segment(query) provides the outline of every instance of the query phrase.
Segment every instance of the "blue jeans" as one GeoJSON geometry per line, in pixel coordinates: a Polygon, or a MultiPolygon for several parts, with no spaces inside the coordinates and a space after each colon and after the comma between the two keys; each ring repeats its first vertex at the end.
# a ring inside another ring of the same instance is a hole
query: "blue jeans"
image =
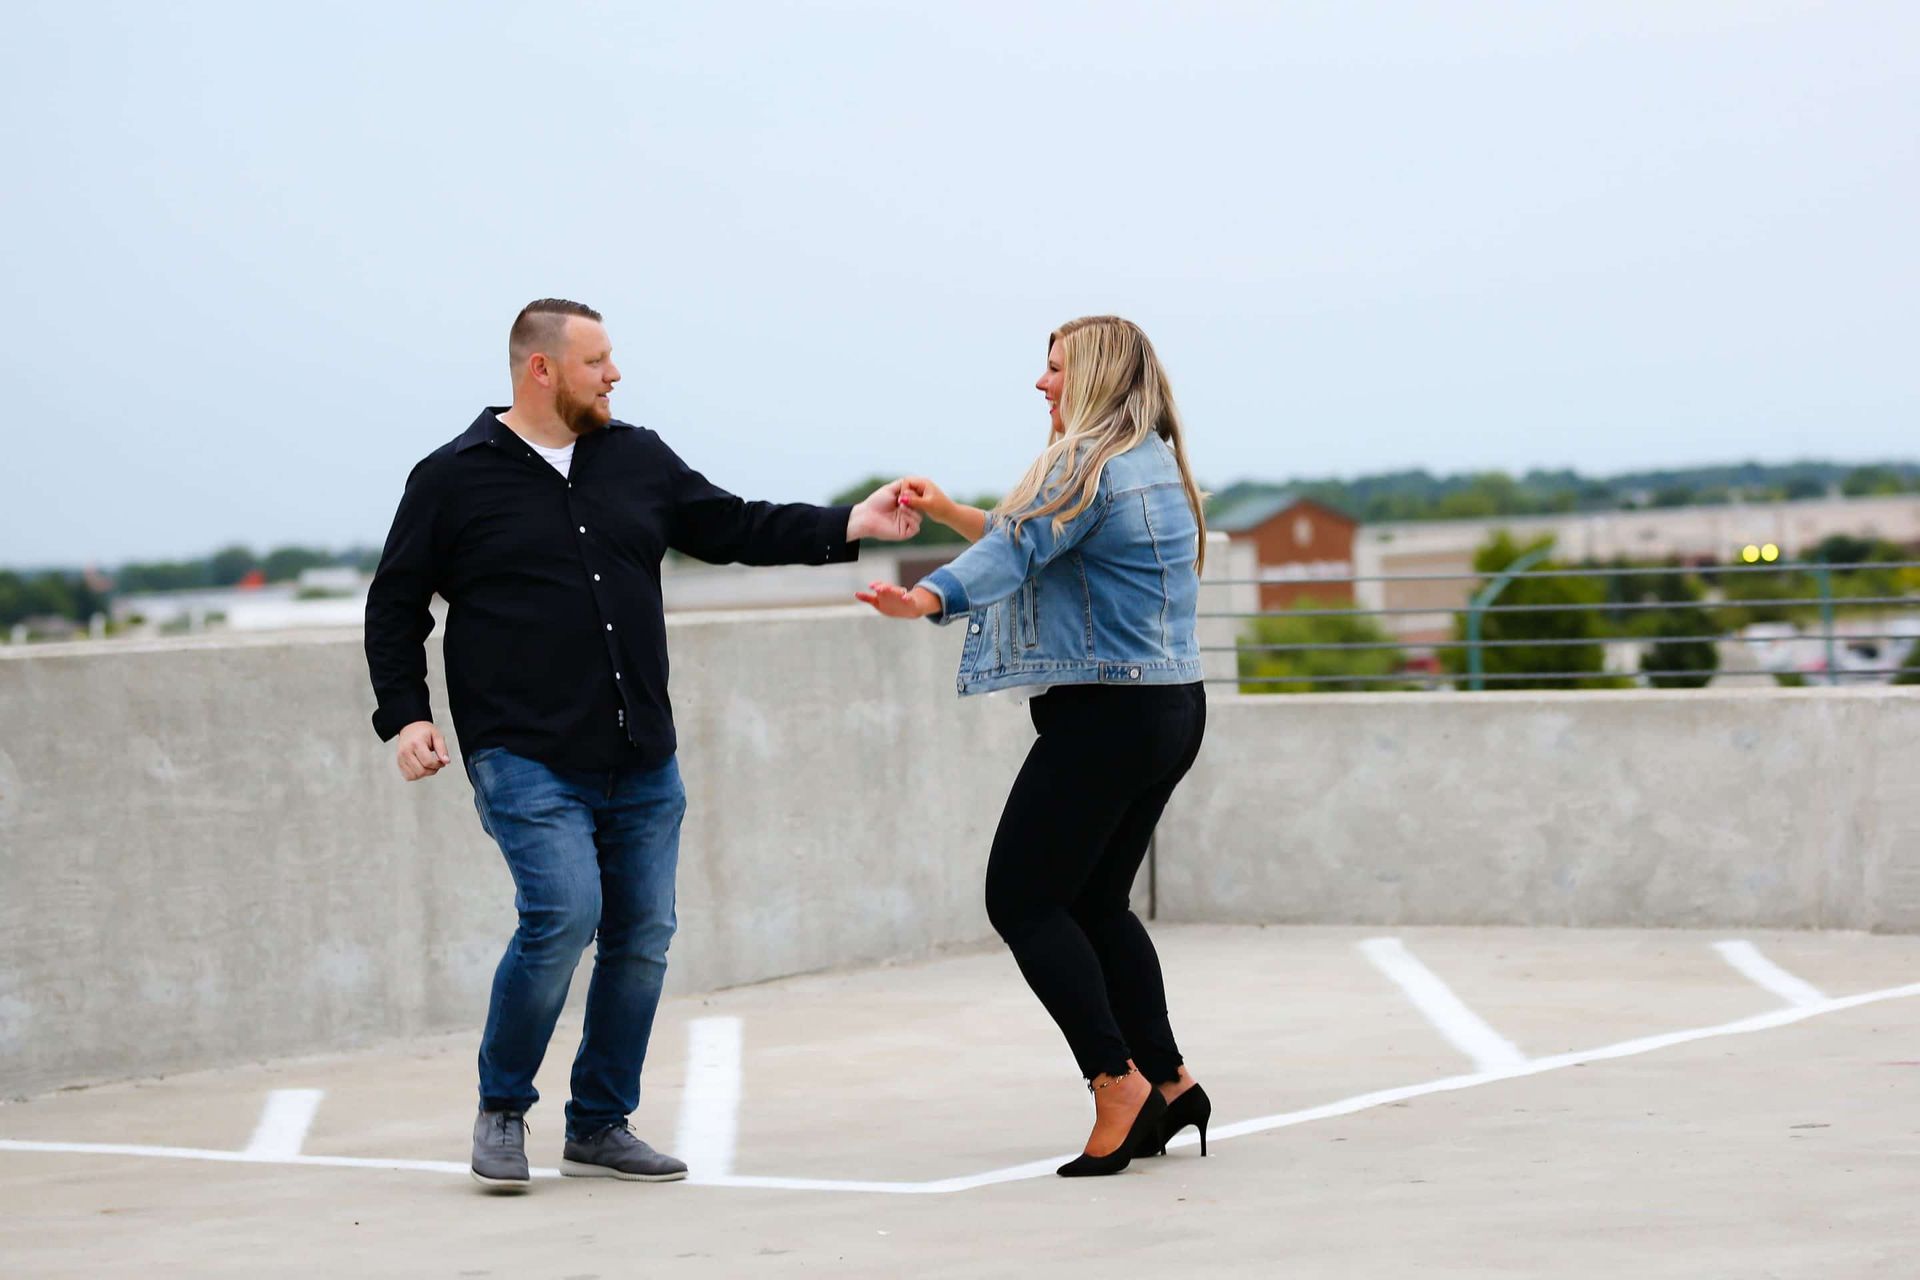
{"type": "Polygon", "coordinates": [[[675,927],[675,874],[685,795],[675,759],[649,770],[560,771],[500,748],[483,748],[464,757],[482,824],[501,849],[515,884],[519,925],[497,969],[478,1061],[481,1104],[485,1110],[529,1110],[539,1097],[534,1081],[564,1003],[574,970],[588,943],[598,937],[580,1048],[573,1064],[566,1136],[579,1139],[627,1118],[639,1101],[641,1071],[666,970],[666,955],[675,927]]]}

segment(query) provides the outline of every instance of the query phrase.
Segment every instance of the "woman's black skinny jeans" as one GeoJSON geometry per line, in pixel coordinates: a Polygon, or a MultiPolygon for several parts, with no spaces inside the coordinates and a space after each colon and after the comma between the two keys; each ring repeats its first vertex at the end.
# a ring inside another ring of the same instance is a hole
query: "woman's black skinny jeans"
{"type": "Polygon", "coordinates": [[[992,848],[986,879],[986,907],[993,926],[1011,949],[1023,975],[1064,1034],[1084,1076],[1123,1074],[1129,1058],[1155,1083],[1174,1080],[1183,1061],[1170,1028],[1160,962],[1143,925],[1129,909],[1128,894],[1163,808],[1197,756],[1205,726],[1204,687],[1197,683],[1177,686],[1068,685],[1055,687],[1030,703],[1038,736],[1011,790],[992,848]]]}

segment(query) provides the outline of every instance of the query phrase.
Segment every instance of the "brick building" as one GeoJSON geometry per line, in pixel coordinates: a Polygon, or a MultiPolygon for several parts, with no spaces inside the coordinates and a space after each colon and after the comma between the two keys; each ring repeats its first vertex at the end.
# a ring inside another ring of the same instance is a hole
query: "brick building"
{"type": "Polygon", "coordinates": [[[1336,607],[1353,603],[1354,552],[1358,522],[1338,510],[1314,500],[1286,493],[1239,501],[1209,516],[1209,529],[1227,534],[1232,541],[1253,546],[1261,610],[1289,609],[1305,598],[1336,607]]]}

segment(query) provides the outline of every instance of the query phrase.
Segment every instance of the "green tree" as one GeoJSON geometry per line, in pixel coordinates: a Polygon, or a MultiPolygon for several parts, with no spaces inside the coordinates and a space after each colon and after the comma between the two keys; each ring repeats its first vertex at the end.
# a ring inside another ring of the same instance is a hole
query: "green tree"
{"type": "Polygon", "coordinates": [[[1533,510],[1536,506],[1513,478],[1503,472],[1493,471],[1473,474],[1463,487],[1447,494],[1439,500],[1434,512],[1441,518],[1481,518],[1506,514],[1522,514],[1533,510]]]}
{"type": "Polygon", "coordinates": [[[219,587],[233,586],[260,565],[251,549],[241,545],[233,545],[217,552],[208,560],[208,575],[211,585],[219,587]]]}
{"type": "Polygon", "coordinates": [[[294,546],[287,546],[273,549],[260,564],[269,582],[281,582],[296,579],[305,569],[328,566],[335,563],[336,557],[331,553],[319,549],[294,546]]]}
{"type": "MultiPolygon", "coordinates": [[[[1497,642],[1552,641],[1538,644],[1499,644],[1482,649],[1483,669],[1490,677],[1489,689],[1611,687],[1620,682],[1604,676],[1605,650],[1598,640],[1605,624],[1594,607],[1605,602],[1605,588],[1597,578],[1549,577],[1516,577],[1495,601],[1496,606],[1556,606],[1520,612],[1488,612],[1481,617],[1481,640],[1497,642]]],[[[1550,544],[1551,538],[1520,547],[1505,530],[1499,532],[1474,555],[1474,571],[1492,578],[1523,555],[1550,544]]],[[[1463,675],[1469,666],[1465,647],[1451,647],[1442,652],[1447,670],[1463,675]]],[[[1467,639],[1467,616],[1461,613],[1455,617],[1455,640],[1467,639]]],[[[1544,561],[1533,572],[1561,567],[1544,561]]]]}
{"type": "Polygon", "coordinates": [[[41,572],[30,577],[9,571],[0,571],[0,627],[10,627],[29,618],[52,616],[85,623],[95,612],[103,611],[107,603],[89,587],[80,575],[57,571],[41,572]]]}
{"type": "Polygon", "coordinates": [[[167,591],[189,589],[211,585],[207,562],[203,560],[188,562],[136,562],[122,566],[116,575],[116,588],[123,593],[167,591]]]}
{"type": "Polygon", "coordinates": [[[1885,465],[1870,465],[1856,468],[1848,473],[1841,482],[1842,494],[1851,497],[1892,495],[1904,492],[1907,487],[1899,472],[1885,465]]]}
{"type": "Polygon", "coordinates": [[[1908,648],[1900,664],[1900,668],[1889,682],[1896,685],[1913,685],[1920,684],[1920,639],[1916,639],[1908,648]]]}
{"type": "Polygon", "coordinates": [[[0,628],[9,628],[27,615],[25,584],[20,575],[12,571],[0,570],[0,628]]]}
{"type": "Polygon", "coordinates": [[[1656,641],[1644,650],[1640,662],[1642,672],[1684,673],[1680,674],[1648,674],[1647,679],[1654,687],[1673,688],[1702,687],[1709,683],[1719,666],[1718,647],[1713,641],[1685,638],[1714,635],[1711,619],[1704,609],[1683,607],[1670,610],[1655,611],[1645,633],[1656,641]]]}
{"type": "Polygon", "coordinates": [[[1768,602],[1815,599],[1818,589],[1811,575],[1795,569],[1778,572],[1739,572],[1716,575],[1725,602],[1738,606],[1720,611],[1721,626],[1732,632],[1754,622],[1802,622],[1818,618],[1818,606],[1774,604],[1768,602]]]}
{"type": "MultiPolygon", "coordinates": [[[[1239,675],[1243,681],[1261,681],[1241,684],[1242,693],[1287,693],[1398,689],[1406,685],[1391,678],[1402,668],[1402,652],[1374,620],[1363,616],[1280,616],[1255,619],[1244,635],[1247,646],[1298,645],[1310,647],[1274,652],[1243,648],[1239,655],[1239,675]],[[1324,646],[1354,644],[1381,646],[1356,649],[1337,649],[1324,646]],[[1328,683],[1314,683],[1314,677],[1340,677],[1328,683]]],[[[1340,608],[1303,598],[1293,606],[1297,611],[1340,608]]]]}
{"type": "Polygon", "coordinates": [[[1825,538],[1807,554],[1806,559],[1832,565],[1853,565],[1881,558],[1877,553],[1884,549],[1887,559],[1894,560],[1904,559],[1898,549],[1873,539],[1859,537],[1844,533],[1836,533],[1825,538]]]}
{"type": "Polygon", "coordinates": [[[1649,682],[1656,687],[1699,687],[1707,684],[1719,665],[1718,645],[1712,641],[1687,638],[1717,635],[1717,626],[1707,609],[1698,606],[1705,594],[1704,585],[1695,574],[1671,572],[1678,565],[1638,566],[1617,559],[1603,585],[1609,604],[1645,606],[1670,602],[1672,609],[1624,608],[1606,610],[1603,616],[1614,632],[1655,642],[1643,651],[1639,666],[1643,672],[1670,671],[1686,673],[1674,676],[1648,676],[1649,682]]]}

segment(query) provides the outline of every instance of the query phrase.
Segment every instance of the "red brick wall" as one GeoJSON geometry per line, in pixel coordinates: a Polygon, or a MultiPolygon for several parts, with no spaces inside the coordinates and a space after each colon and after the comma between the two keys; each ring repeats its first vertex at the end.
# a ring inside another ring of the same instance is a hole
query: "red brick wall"
{"type": "MultiPolygon", "coordinates": [[[[1313,501],[1293,504],[1246,533],[1233,535],[1235,539],[1253,541],[1261,572],[1298,565],[1303,572],[1315,568],[1345,576],[1352,575],[1356,522],[1313,501]]],[[[1353,602],[1353,587],[1347,582],[1302,580],[1262,584],[1260,591],[1260,607],[1264,610],[1284,609],[1307,597],[1330,606],[1350,606],[1353,602]]]]}

